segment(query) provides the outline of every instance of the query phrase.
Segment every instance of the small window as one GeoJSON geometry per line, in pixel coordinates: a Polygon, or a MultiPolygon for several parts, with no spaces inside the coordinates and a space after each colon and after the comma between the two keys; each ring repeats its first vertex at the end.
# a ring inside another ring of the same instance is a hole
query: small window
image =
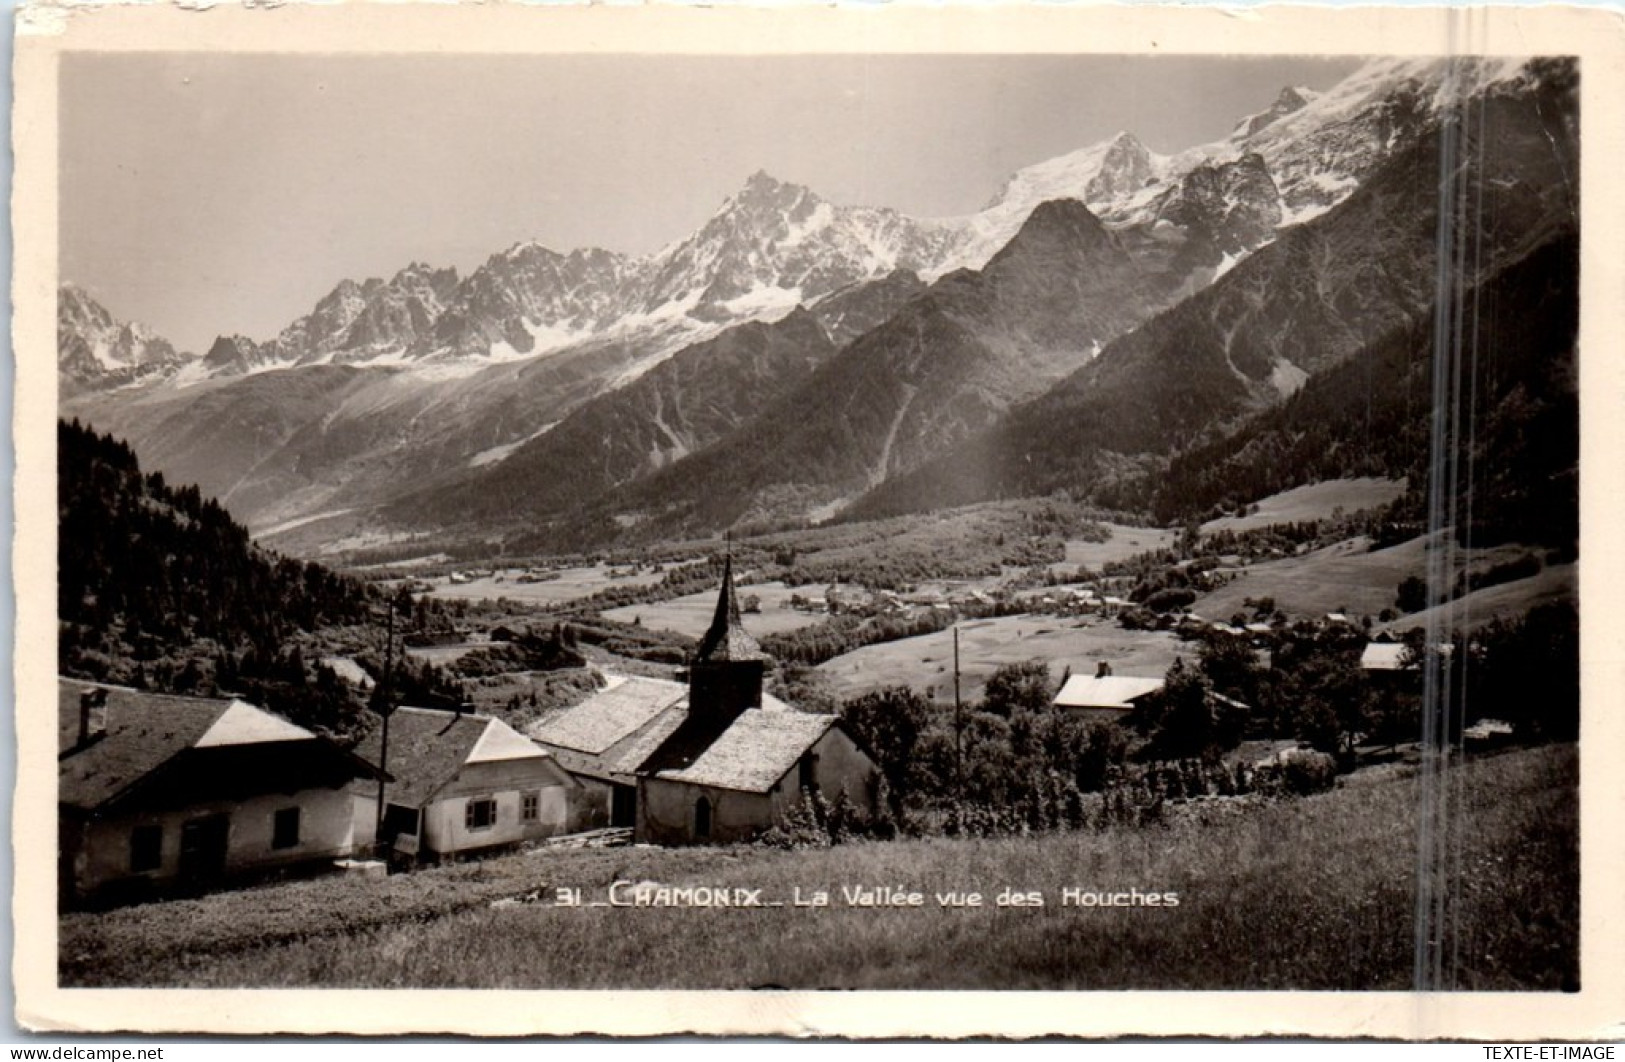
{"type": "Polygon", "coordinates": [[[465,828],[469,830],[482,830],[491,828],[495,824],[497,817],[497,806],[495,800],[490,798],[468,800],[465,809],[465,828]]]}
{"type": "Polygon", "coordinates": [[[808,753],[799,760],[799,789],[804,790],[816,790],[817,786],[816,777],[816,769],[819,758],[817,754],[808,753]]]}
{"type": "Polygon", "coordinates": [[[296,847],[300,842],[300,810],[297,806],[277,810],[274,815],[273,832],[271,846],[274,850],[296,847]]]}
{"type": "Polygon", "coordinates": [[[521,800],[521,820],[527,822],[536,822],[539,818],[539,793],[535,792],[523,793],[521,800]]]}
{"type": "Polygon", "coordinates": [[[145,872],[160,869],[162,861],[162,827],[158,825],[136,826],[131,834],[130,845],[130,872],[145,872]]]}

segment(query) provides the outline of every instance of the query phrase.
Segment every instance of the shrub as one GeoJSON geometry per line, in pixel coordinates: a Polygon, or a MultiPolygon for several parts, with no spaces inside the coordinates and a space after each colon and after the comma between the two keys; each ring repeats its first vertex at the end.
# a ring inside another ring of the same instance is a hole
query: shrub
{"type": "Polygon", "coordinates": [[[1395,606],[1403,613],[1413,613],[1427,608],[1427,583],[1418,576],[1409,576],[1398,584],[1395,606]]]}
{"type": "Polygon", "coordinates": [[[1171,587],[1156,592],[1147,597],[1143,603],[1144,607],[1154,612],[1168,612],[1194,604],[1196,595],[1192,590],[1185,588],[1171,587]]]}
{"type": "Polygon", "coordinates": [[[830,847],[832,840],[821,819],[828,814],[824,799],[819,793],[810,791],[804,794],[803,799],[790,806],[781,820],[758,836],[757,843],[765,847],[792,850],[830,847]]]}
{"type": "Polygon", "coordinates": [[[1463,572],[1457,579],[1455,590],[1457,597],[1475,590],[1535,576],[1542,570],[1542,561],[1534,552],[1526,552],[1514,560],[1498,564],[1479,572],[1463,572]]]}
{"type": "Polygon", "coordinates": [[[1296,749],[1281,753],[1274,762],[1257,768],[1252,781],[1254,791],[1271,795],[1289,795],[1304,796],[1331,789],[1335,784],[1338,771],[1336,759],[1327,753],[1309,749],[1296,749]]]}

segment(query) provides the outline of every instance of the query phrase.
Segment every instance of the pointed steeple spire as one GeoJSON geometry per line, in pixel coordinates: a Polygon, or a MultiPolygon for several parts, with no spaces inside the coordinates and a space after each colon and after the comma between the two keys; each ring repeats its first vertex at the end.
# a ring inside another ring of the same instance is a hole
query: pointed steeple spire
{"type": "Polygon", "coordinates": [[[741,613],[734,586],[731,567],[731,536],[729,536],[722,583],[712,622],[702,640],[695,659],[697,663],[712,662],[737,662],[766,660],[767,656],[756,641],[742,626],[741,613]]]}

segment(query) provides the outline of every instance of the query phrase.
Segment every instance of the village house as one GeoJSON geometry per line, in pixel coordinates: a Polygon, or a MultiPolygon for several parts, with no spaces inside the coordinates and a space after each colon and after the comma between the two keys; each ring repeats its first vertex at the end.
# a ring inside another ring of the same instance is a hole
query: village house
{"type": "Polygon", "coordinates": [[[620,678],[582,704],[532,730],[533,737],[575,775],[587,793],[594,814],[613,823],[634,825],[636,841],[666,845],[744,840],[776,824],[809,790],[833,802],[844,796],[855,806],[872,811],[877,797],[878,769],[834,716],[799,712],[762,691],[769,658],[742,626],[729,560],[726,564],[714,618],[689,666],[686,684],[644,678],[620,678]]]}
{"type": "Polygon", "coordinates": [[[1162,677],[1114,676],[1109,664],[1101,661],[1094,676],[1070,675],[1053,701],[1055,706],[1089,719],[1120,721],[1146,700],[1160,693],[1165,685],[1162,677]]]}
{"type": "MultiPolygon", "coordinates": [[[[581,704],[530,729],[530,736],[578,781],[571,818],[581,829],[636,826],[637,770],[682,721],[690,694],[686,684],[663,679],[610,675],[606,687],[581,704]]],[[[787,707],[775,701],[776,708],[787,707]]]]}
{"type": "MultiPolygon", "coordinates": [[[[1109,664],[1101,661],[1094,676],[1070,675],[1052,702],[1057,707],[1079,715],[1088,720],[1123,722],[1135,711],[1161,695],[1165,686],[1165,678],[1123,676],[1113,675],[1109,664]]],[[[1209,692],[1207,706],[1210,712],[1217,713],[1226,709],[1244,712],[1250,710],[1244,704],[1217,692],[1209,692]]]]}
{"type": "Polygon", "coordinates": [[[1406,662],[1407,645],[1402,642],[1371,641],[1365,646],[1362,652],[1359,667],[1370,676],[1377,674],[1389,674],[1415,669],[1415,662],[1406,662]]]}
{"type": "Polygon", "coordinates": [[[59,685],[59,889],[65,905],[136,899],[169,891],[194,891],[265,875],[323,868],[352,852],[354,841],[349,786],[356,778],[377,778],[376,769],[317,735],[239,699],[172,696],[61,679],[59,685]]]}
{"type": "Polygon", "coordinates": [[[443,858],[547,837],[570,831],[571,794],[579,784],[542,748],[500,720],[480,714],[402,706],[389,719],[386,750],[384,728],[379,726],[356,750],[362,757],[381,764],[390,776],[380,801],[378,785],[355,784],[350,789],[357,844],[379,843],[388,850],[422,860],[443,858]]]}

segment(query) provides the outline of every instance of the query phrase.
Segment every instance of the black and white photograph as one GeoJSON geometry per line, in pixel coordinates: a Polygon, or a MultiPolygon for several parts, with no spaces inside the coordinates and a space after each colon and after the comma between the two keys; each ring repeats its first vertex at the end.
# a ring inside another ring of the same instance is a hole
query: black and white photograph
{"type": "MultiPolygon", "coordinates": [[[[1198,12],[1164,12],[1172,37],[1100,48],[1075,29],[1004,49],[969,23],[899,48],[854,11],[846,46],[797,49],[746,21],[741,46],[717,51],[605,36],[579,48],[287,47],[259,41],[247,10],[235,45],[103,46],[91,11],[38,64],[53,205],[23,285],[46,330],[19,350],[18,422],[36,426],[36,487],[56,498],[40,615],[55,622],[18,646],[20,732],[58,701],[54,836],[17,854],[38,880],[53,1001],[94,989],[189,990],[677,990],[738,994],[1041,993],[1110,1008],[1108,993],[1436,993],[1507,1001],[1505,1015],[1555,1013],[1619,982],[1582,933],[1582,857],[1619,847],[1582,826],[1581,736],[1598,723],[1581,653],[1602,601],[1581,590],[1581,370],[1618,352],[1581,343],[1595,188],[1590,78],[1618,79],[1577,33],[1454,46],[1439,32],[1364,50],[1306,31],[1296,47],[1192,46],[1198,12]]],[[[541,41],[559,11],[506,12],[541,41]]],[[[397,1031],[464,1031],[421,1010],[397,1031]]],[[[196,1012],[167,1031],[229,1031],[196,1012]]]]}

